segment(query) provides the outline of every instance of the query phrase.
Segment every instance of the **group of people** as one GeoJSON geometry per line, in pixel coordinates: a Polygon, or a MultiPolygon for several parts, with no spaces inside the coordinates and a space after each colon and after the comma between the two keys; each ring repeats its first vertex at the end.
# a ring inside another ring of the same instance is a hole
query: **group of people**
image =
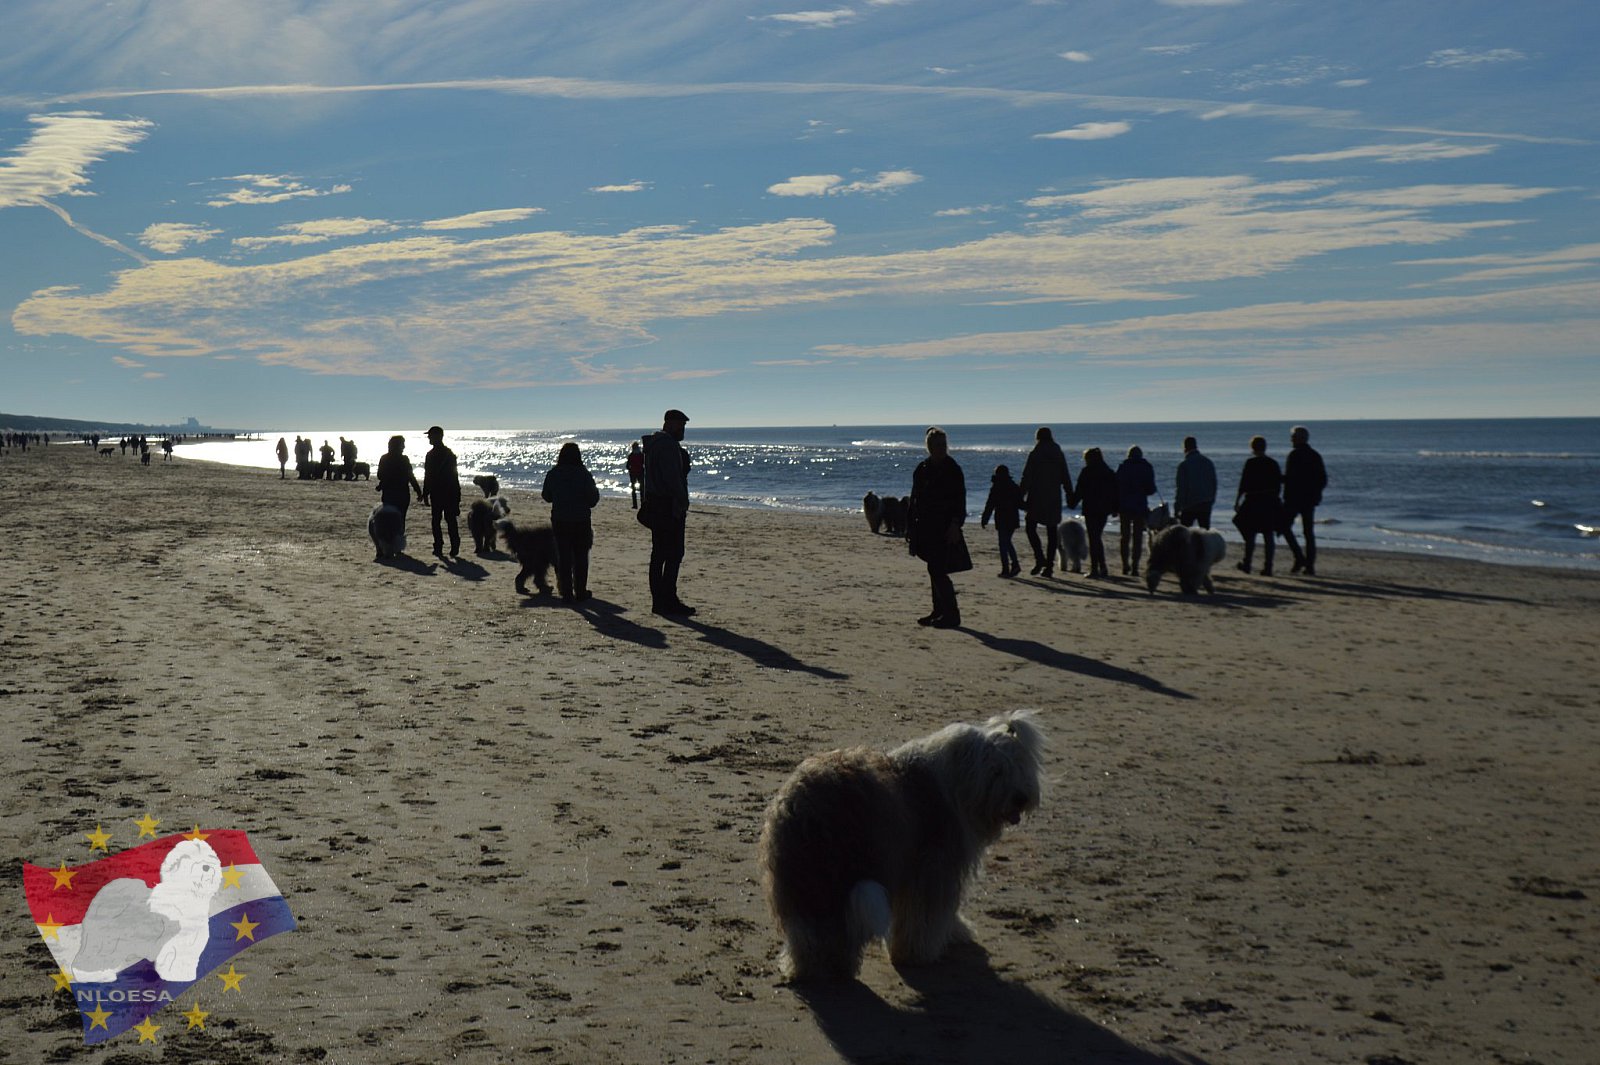
{"type": "MultiPolygon", "coordinates": [[[[649,580],[653,612],[665,616],[690,616],[696,612],[678,596],[678,576],[684,554],[687,517],[689,457],[681,445],[689,417],[674,408],[664,413],[662,428],[633,446],[628,462],[640,522],[649,526],[652,535],[649,580]]],[[[376,471],[376,488],[383,504],[394,506],[405,515],[413,498],[430,505],[434,555],[443,555],[447,536],[449,556],[459,557],[461,490],[455,453],[443,443],[444,430],[436,424],[426,432],[431,447],[424,458],[424,477],[419,484],[402,435],[392,436],[376,471]]],[[[556,462],[544,479],[540,495],[551,504],[551,524],[555,539],[557,588],[563,599],[580,601],[589,598],[588,561],[593,542],[591,511],[599,503],[599,491],[576,442],[568,441],[561,446],[556,462]]]]}
{"type": "MultiPolygon", "coordinates": [[[[1123,575],[1138,575],[1149,523],[1149,496],[1158,494],[1154,469],[1136,444],[1113,471],[1098,446],[1086,449],[1076,482],[1050,428],[1040,426],[1018,482],[1005,464],[995,468],[980,524],[995,523],[1003,579],[1019,575],[1022,567],[1011,538],[1023,522],[1034,559],[1032,575],[1053,576],[1063,508],[1081,510],[1088,543],[1091,578],[1109,578],[1103,531],[1114,514],[1120,523],[1119,550],[1123,575]]],[[[1293,572],[1315,575],[1316,547],[1313,516],[1328,482],[1322,457],[1309,445],[1309,429],[1297,425],[1290,433],[1291,449],[1283,469],[1268,455],[1265,437],[1255,436],[1236,491],[1233,522],[1246,540],[1240,571],[1251,572],[1257,536],[1264,542],[1263,575],[1271,575],[1276,535],[1284,537],[1294,556],[1293,572]],[[1299,519],[1305,547],[1296,541],[1292,524],[1299,519]]],[[[951,628],[960,625],[960,614],[951,574],[972,568],[961,530],[967,516],[964,474],[950,454],[945,430],[931,426],[924,435],[928,457],[915,468],[909,505],[907,538],[911,552],[927,564],[934,608],[917,622],[925,626],[951,628]]],[[[1176,469],[1175,519],[1186,526],[1209,529],[1218,491],[1216,468],[1191,435],[1183,441],[1184,457],[1176,469]]]]}
{"type": "MultiPolygon", "coordinates": [[[[320,448],[315,448],[311,439],[297,436],[293,448],[298,480],[334,479],[355,480],[357,473],[358,448],[354,441],[341,436],[337,452],[340,459],[339,466],[334,463],[335,449],[326,439],[320,448]],[[312,455],[314,450],[319,454],[319,461],[313,462],[312,455]]],[[[285,438],[280,437],[276,445],[275,451],[280,467],[280,479],[286,478],[286,468],[291,450],[285,438]]]]}

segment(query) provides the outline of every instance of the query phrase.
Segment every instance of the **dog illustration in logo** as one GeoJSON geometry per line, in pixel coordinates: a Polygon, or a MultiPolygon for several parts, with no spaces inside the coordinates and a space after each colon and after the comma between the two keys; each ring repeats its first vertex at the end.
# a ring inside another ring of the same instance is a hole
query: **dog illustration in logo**
{"type": "Polygon", "coordinates": [[[191,982],[197,979],[199,959],[209,940],[209,905],[221,885],[221,866],[214,849],[201,840],[189,839],[175,845],[162,863],[159,883],[151,888],[138,878],[120,878],[104,885],[91,902],[82,923],[82,940],[72,965],[73,979],[87,983],[114,982],[119,972],[143,959],[151,960],[160,979],[173,982],[191,982]]]}

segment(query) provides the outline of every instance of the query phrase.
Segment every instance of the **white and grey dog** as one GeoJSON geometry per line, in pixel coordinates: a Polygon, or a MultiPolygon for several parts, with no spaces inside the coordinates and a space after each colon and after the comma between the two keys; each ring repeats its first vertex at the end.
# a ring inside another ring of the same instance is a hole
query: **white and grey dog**
{"type": "Polygon", "coordinates": [[[1061,567],[1065,571],[1069,569],[1074,573],[1081,573],[1084,560],[1088,557],[1088,543],[1086,527],[1082,518],[1072,517],[1061,522],[1058,527],[1058,539],[1061,567]]]}
{"type": "Polygon", "coordinates": [[[162,862],[159,881],[152,889],[141,879],[123,878],[106,883],[92,899],[82,922],[82,941],[72,964],[73,978],[84,983],[100,983],[115,980],[120,971],[142,959],[151,959],[160,978],[169,981],[195,981],[199,960],[209,941],[209,905],[220,887],[221,867],[214,849],[202,840],[185,840],[175,845],[162,862]]]}
{"type": "Polygon", "coordinates": [[[1153,595],[1164,573],[1175,571],[1183,594],[1194,595],[1202,585],[1208,594],[1215,594],[1210,571],[1226,555],[1226,542],[1220,532],[1175,525],[1166,528],[1152,539],[1146,571],[1147,588],[1153,595]]]}
{"type": "Polygon", "coordinates": [[[1031,711],[1019,710],[991,717],[981,725],[955,724],[886,752],[860,747],[817,754],[803,761],[769,804],[759,848],[766,899],[786,942],[780,965],[792,980],[853,978],[859,971],[864,950],[873,939],[886,939],[891,960],[897,965],[935,962],[951,942],[969,935],[958,913],[965,889],[978,872],[984,851],[1039,803],[1042,736],[1031,711]]]}
{"type": "Polygon", "coordinates": [[[375,561],[391,558],[404,553],[406,545],[403,513],[395,506],[381,503],[370,512],[368,524],[368,532],[376,550],[375,561]]]}

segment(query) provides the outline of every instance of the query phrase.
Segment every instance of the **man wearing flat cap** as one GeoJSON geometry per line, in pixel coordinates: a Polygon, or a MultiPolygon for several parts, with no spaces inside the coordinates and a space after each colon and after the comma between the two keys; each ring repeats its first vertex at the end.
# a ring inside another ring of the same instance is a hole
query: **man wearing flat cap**
{"type": "Polygon", "coordinates": [[[644,507],[652,533],[649,579],[653,612],[659,615],[684,616],[695,614],[694,608],[685,605],[678,596],[677,583],[680,566],[685,553],[685,530],[689,502],[687,482],[690,463],[688,455],[681,445],[688,418],[681,410],[669,409],[663,414],[663,428],[645,439],[644,484],[644,507]]]}
{"type": "Polygon", "coordinates": [[[421,499],[431,504],[431,524],[433,540],[433,552],[437,557],[443,554],[442,522],[448,529],[450,557],[459,556],[460,538],[458,522],[461,495],[456,456],[443,442],[443,429],[438,425],[428,428],[427,437],[431,446],[425,457],[425,471],[421,499]]]}

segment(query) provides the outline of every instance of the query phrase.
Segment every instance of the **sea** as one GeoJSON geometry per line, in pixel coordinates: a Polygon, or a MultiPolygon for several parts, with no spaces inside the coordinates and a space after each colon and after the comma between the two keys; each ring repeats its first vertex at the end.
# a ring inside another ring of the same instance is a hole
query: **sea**
{"type": "MultiPolygon", "coordinates": [[[[1311,443],[1324,457],[1330,482],[1317,513],[1319,545],[1458,557],[1504,564],[1600,569],[1600,418],[1361,420],[1310,423],[1311,443]]],[[[905,495],[915,467],[925,455],[922,425],[713,428],[690,423],[684,444],[692,460],[691,499],[707,504],[816,513],[860,513],[864,494],[905,495]]],[[[1114,468],[1131,445],[1139,445],[1156,470],[1162,497],[1169,501],[1184,436],[1193,435],[1218,469],[1220,488],[1215,523],[1227,533],[1230,496],[1253,435],[1267,436],[1270,454],[1282,462],[1289,448],[1290,423],[1233,422],[1052,424],[1076,477],[1083,449],[1098,445],[1114,468]]],[[[575,440],[603,493],[624,498],[630,493],[624,458],[631,444],[655,427],[631,429],[449,430],[445,442],[455,451],[462,476],[495,473],[503,486],[537,493],[562,443],[575,440]]],[[[944,425],[966,479],[971,521],[980,515],[995,466],[1005,464],[1019,478],[1037,426],[1030,424],[944,425]]],[[[395,431],[292,429],[227,440],[208,440],[182,446],[181,457],[274,469],[277,438],[310,437],[315,447],[347,436],[374,468],[395,431]]],[[[428,444],[420,430],[399,430],[418,469],[428,444]]]]}

